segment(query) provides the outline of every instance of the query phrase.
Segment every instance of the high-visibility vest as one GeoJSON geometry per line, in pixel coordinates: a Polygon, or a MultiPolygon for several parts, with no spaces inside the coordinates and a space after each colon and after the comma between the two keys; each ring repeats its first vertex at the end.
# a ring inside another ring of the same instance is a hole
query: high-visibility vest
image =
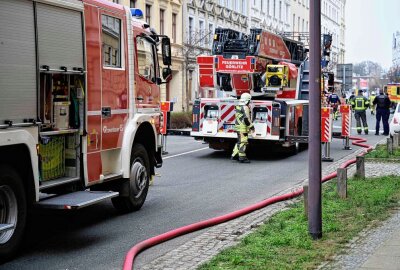
{"type": "Polygon", "coordinates": [[[250,127],[252,126],[251,121],[250,110],[247,106],[243,105],[236,105],[235,107],[236,111],[235,118],[235,130],[238,132],[249,132],[250,127]]]}
{"type": "Polygon", "coordinates": [[[356,96],[352,101],[351,103],[355,110],[357,111],[361,111],[366,110],[369,105],[369,100],[362,96],[356,96]]]}

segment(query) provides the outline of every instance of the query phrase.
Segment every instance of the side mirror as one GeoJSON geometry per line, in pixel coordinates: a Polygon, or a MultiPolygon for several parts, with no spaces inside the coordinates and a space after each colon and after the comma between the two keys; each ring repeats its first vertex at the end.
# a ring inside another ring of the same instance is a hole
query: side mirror
{"type": "Polygon", "coordinates": [[[164,67],[162,71],[162,76],[165,81],[168,82],[172,79],[172,71],[170,67],[164,67]]]}
{"type": "Polygon", "coordinates": [[[164,37],[161,42],[162,50],[163,65],[170,66],[172,61],[171,60],[171,47],[170,40],[168,37],[164,37]]]}

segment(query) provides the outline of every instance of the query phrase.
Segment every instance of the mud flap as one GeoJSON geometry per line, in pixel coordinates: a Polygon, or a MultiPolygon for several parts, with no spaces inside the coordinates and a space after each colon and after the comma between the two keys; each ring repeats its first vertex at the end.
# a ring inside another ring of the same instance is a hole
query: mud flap
{"type": "Polygon", "coordinates": [[[159,146],[154,156],[155,160],[155,167],[157,168],[161,168],[163,163],[162,156],[162,146],[159,146]]]}

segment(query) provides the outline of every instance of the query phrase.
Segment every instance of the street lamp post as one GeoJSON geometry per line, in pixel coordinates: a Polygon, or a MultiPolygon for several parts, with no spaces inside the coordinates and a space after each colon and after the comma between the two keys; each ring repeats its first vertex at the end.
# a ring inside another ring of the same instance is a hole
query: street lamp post
{"type": "Polygon", "coordinates": [[[309,117],[310,115],[309,128],[309,189],[308,198],[309,206],[308,211],[309,233],[313,239],[318,239],[322,237],[322,222],[321,189],[321,111],[321,86],[320,82],[321,76],[321,0],[310,1],[310,84],[309,117]]]}

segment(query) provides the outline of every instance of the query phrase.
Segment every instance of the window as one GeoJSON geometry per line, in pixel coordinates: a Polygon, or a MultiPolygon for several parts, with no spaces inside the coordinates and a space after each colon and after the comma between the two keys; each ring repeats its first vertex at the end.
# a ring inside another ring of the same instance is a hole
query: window
{"type": "Polygon", "coordinates": [[[176,39],[176,27],[177,19],[177,15],[178,14],[174,13],[172,15],[172,38],[173,42],[177,43],[175,42],[177,42],[176,39]]]}
{"type": "Polygon", "coordinates": [[[146,5],[146,9],[145,7],[146,12],[145,19],[146,23],[150,25],[151,23],[151,5],[146,5]]]}
{"type": "Polygon", "coordinates": [[[200,44],[204,46],[205,40],[206,39],[205,26],[204,21],[200,20],[199,23],[199,34],[200,44]]]}
{"type": "Polygon", "coordinates": [[[273,17],[276,18],[276,0],[273,0],[273,17]]]}
{"type": "Polygon", "coordinates": [[[102,15],[102,44],[103,64],[104,66],[115,67],[121,67],[121,20],[107,15],[102,15]]]}
{"type": "Polygon", "coordinates": [[[194,19],[191,17],[189,17],[189,22],[188,37],[188,43],[191,44],[192,44],[192,37],[193,33],[194,19]]]}
{"type": "Polygon", "coordinates": [[[267,0],[267,15],[270,15],[270,0],[267,0]]]}
{"type": "Polygon", "coordinates": [[[160,9],[160,34],[163,35],[164,35],[164,15],[165,11],[162,9],[160,9]]]}
{"type": "Polygon", "coordinates": [[[298,29],[298,32],[300,32],[300,17],[298,17],[298,21],[297,25],[298,29]]]}
{"type": "Polygon", "coordinates": [[[154,46],[147,40],[143,37],[138,36],[136,39],[137,53],[138,69],[139,75],[140,75],[148,80],[155,82],[155,73],[154,50],[154,46]]]}
{"type": "Polygon", "coordinates": [[[214,32],[214,28],[212,23],[209,23],[208,28],[208,36],[209,40],[208,43],[211,47],[212,46],[212,42],[214,40],[212,39],[214,32]]]}
{"type": "Polygon", "coordinates": [[[130,8],[136,8],[136,4],[137,0],[130,0],[130,8]]]}
{"type": "Polygon", "coordinates": [[[119,0],[112,0],[113,3],[115,3],[119,4],[119,0]]]}
{"type": "Polygon", "coordinates": [[[286,7],[285,10],[285,22],[288,23],[289,23],[289,5],[287,4],[284,6],[286,7]]]}
{"type": "Polygon", "coordinates": [[[247,15],[247,0],[242,0],[242,14],[247,15]]]}
{"type": "Polygon", "coordinates": [[[294,13],[293,16],[293,33],[295,29],[295,19],[296,17],[294,13]]]}
{"type": "Polygon", "coordinates": [[[305,32],[305,21],[306,20],[302,19],[302,32],[305,32]]]}
{"type": "Polygon", "coordinates": [[[282,20],[282,1],[279,1],[279,20],[282,20]]]}

